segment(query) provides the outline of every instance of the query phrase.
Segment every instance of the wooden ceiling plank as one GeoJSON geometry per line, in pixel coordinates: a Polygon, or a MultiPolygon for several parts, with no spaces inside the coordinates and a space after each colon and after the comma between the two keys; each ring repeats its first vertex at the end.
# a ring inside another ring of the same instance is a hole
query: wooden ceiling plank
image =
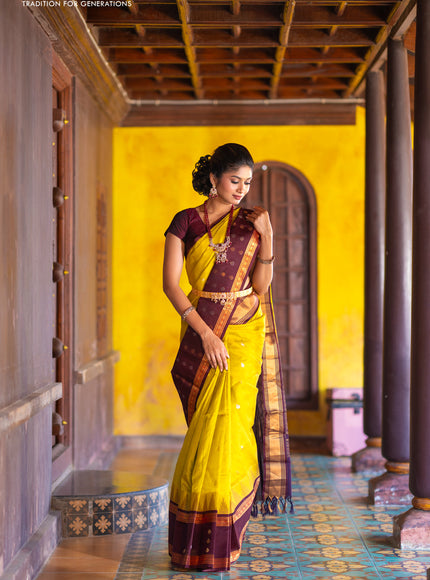
{"type": "Polygon", "coordinates": [[[364,62],[364,52],[366,48],[360,47],[356,48],[344,46],[346,47],[327,47],[324,55],[319,47],[291,47],[287,48],[286,59],[289,62],[328,63],[347,63],[352,65],[362,63],[364,62]],[[329,56],[327,54],[330,49],[329,56]]]}
{"type": "Polygon", "coordinates": [[[308,89],[313,87],[317,89],[325,89],[344,90],[348,85],[347,80],[343,81],[341,79],[327,78],[315,78],[313,81],[310,76],[308,79],[291,77],[287,79],[281,79],[280,88],[281,86],[288,87],[293,87],[293,86],[306,88],[308,89]]]}
{"type": "Polygon", "coordinates": [[[295,0],[287,0],[284,7],[283,16],[283,23],[279,35],[279,46],[276,51],[275,58],[275,63],[273,68],[272,77],[269,95],[270,99],[275,99],[277,95],[277,90],[279,85],[285,54],[289,39],[295,8],[295,0]]]}
{"type": "MultiPolygon", "coordinates": [[[[125,85],[126,89],[149,91],[153,91],[160,90],[160,86],[156,79],[152,78],[132,77],[127,77],[125,80],[125,85]]],[[[161,88],[167,92],[166,95],[173,91],[183,91],[192,93],[193,91],[191,84],[180,79],[163,79],[163,85],[161,88]]]]}
{"type": "Polygon", "coordinates": [[[356,47],[363,46],[373,46],[375,42],[369,35],[369,30],[339,29],[335,35],[331,36],[326,31],[317,29],[300,29],[292,26],[289,41],[289,46],[307,46],[311,47],[338,46],[356,47]]]}
{"type": "MultiPolygon", "coordinates": [[[[154,72],[149,63],[122,63],[117,65],[117,76],[138,77],[147,77],[149,78],[154,76],[154,72]]],[[[157,69],[163,77],[176,78],[190,78],[188,67],[183,65],[164,65],[157,64],[157,69]]]]}
{"type": "Polygon", "coordinates": [[[268,91],[270,85],[268,81],[263,79],[233,79],[225,77],[221,79],[208,78],[203,80],[203,85],[205,92],[211,89],[219,91],[236,90],[238,85],[244,89],[268,91]]]}
{"type": "Polygon", "coordinates": [[[185,53],[187,58],[193,86],[196,98],[198,99],[202,99],[204,94],[202,89],[201,82],[199,75],[195,49],[193,45],[193,34],[190,24],[189,26],[190,14],[190,6],[187,0],[177,0],[177,6],[182,27],[182,35],[185,46],[185,53]]]}
{"type": "Polygon", "coordinates": [[[216,27],[230,25],[236,25],[256,27],[265,26],[280,26],[282,23],[282,11],[280,11],[278,6],[271,1],[259,5],[239,4],[239,10],[235,14],[233,6],[229,7],[227,2],[222,5],[215,5],[206,6],[194,4],[192,8],[190,24],[193,26],[206,27],[216,27]]]}
{"type": "Polygon", "coordinates": [[[227,47],[232,48],[232,44],[241,47],[277,47],[279,43],[277,37],[277,29],[266,29],[264,28],[256,30],[247,29],[241,31],[240,38],[232,40],[232,35],[229,28],[221,29],[209,29],[193,28],[193,43],[196,48],[203,47],[213,47],[211,48],[227,47]]]}
{"type": "Polygon", "coordinates": [[[145,34],[145,38],[141,38],[136,34],[135,29],[124,29],[118,28],[112,29],[101,28],[99,32],[99,47],[137,47],[141,48],[146,47],[154,48],[158,47],[173,48],[183,47],[180,31],[169,29],[156,31],[148,29],[145,34]]]}
{"type": "Polygon", "coordinates": [[[152,5],[152,3],[147,3],[143,5],[134,1],[126,11],[121,8],[109,7],[93,7],[87,9],[87,15],[86,19],[87,23],[97,26],[131,26],[134,24],[140,24],[153,27],[172,26],[180,27],[176,6],[163,5],[158,7],[152,5]]]}
{"type": "Polygon", "coordinates": [[[184,50],[171,50],[167,51],[162,49],[161,50],[153,49],[149,47],[144,47],[145,54],[142,55],[141,49],[125,48],[111,48],[109,51],[109,63],[146,63],[155,62],[169,64],[188,64],[183,51],[184,50]]]}
{"type": "Polygon", "coordinates": [[[354,71],[349,67],[341,65],[322,65],[318,67],[315,65],[305,65],[298,67],[289,66],[289,63],[284,63],[282,74],[282,78],[306,76],[324,77],[336,78],[334,77],[350,78],[354,76],[354,71]]]}
{"type": "Polygon", "coordinates": [[[295,10],[294,25],[299,26],[309,26],[314,27],[323,26],[325,27],[336,26],[362,28],[375,27],[380,27],[386,24],[382,12],[387,12],[387,7],[381,10],[381,6],[377,11],[374,1],[374,6],[351,6],[346,14],[345,11],[338,11],[332,9],[328,6],[312,6],[311,10],[309,6],[297,5],[295,10]]]}

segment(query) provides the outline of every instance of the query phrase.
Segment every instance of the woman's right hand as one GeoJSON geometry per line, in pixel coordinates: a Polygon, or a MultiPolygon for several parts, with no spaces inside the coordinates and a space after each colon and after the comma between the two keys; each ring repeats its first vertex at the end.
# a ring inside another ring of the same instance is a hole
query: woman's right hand
{"type": "Polygon", "coordinates": [[[227,350],[222,340],[217,336],[214,333],[210,328],[205,333],[201,335],[202,342],[204,351],[207,359],[212,368],[217,368],[218,365],[221,371],[228,370],[228,364],[227,360],[229,357],[227,350]]]}

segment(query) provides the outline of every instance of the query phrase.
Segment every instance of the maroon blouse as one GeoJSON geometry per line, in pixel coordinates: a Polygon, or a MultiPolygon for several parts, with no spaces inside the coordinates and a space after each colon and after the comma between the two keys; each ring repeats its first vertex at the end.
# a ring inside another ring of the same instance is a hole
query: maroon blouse
{"type": "MultiPolygon", "coordinates": [[[[171,233],[184,241],[185,247],[185,255],[186,257],[189,251],[196,241],[206,233],[206,227],[201,218],[196,208],[188,208],[177,213],[174,217],[171,223],[164,234],[171,233]]],[[[226,216],[222,216],[211,225],[212,226],[222,220],[226,216]]]]}

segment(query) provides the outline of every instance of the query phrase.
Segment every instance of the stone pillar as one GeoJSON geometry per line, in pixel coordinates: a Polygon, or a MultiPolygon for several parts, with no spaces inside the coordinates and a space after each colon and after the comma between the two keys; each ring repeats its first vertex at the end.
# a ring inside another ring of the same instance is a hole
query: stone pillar
{"type": "Polygon", "coordinates": [[[386,243],[384,299],[382,438],[382,453],[386,460],[386,473],[369,481],[369,499],[371,503],[393,505],[410,503],[408,479],[409,465],[410,354],[411,315],[412,177],[411,127],[407,54],[402,41],[390,39],[388,45],[387,80],[387,138],[386,243]]]}
{"type": "Polygon", "coordinates": [[[394,518],[394,538],[396,546],[405,549],[430,549],[430,340],[430,275],[429,266],[430,244],[430,71],[428,59],[430,52],[430,2],[426,0],[418,0],[417,7],[415,102],[414,161],[413,241],[412,318],[411,389],[411,449],[410,490],[414,496],[412,501],[413,509],[394,518]]]}
{"type": "Polygon", "coordinates": [[[367,436],[366,447],[352,455],[352,470],[356,472],[382,470],[385,462],[381,453],[382,415],[382,376],[383,312],[385,236],[385,118],[384,81],[382,70],[367,73],[366,86],[366,154],[365,177],[365,283],[364,294],[365,298],[364,319],[364,362],[363,417],[364,431],[367,436]]]}

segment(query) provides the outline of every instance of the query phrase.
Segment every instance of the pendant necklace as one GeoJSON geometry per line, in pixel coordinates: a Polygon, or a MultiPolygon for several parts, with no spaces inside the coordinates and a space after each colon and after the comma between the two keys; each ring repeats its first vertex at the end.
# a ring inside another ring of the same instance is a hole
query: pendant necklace
{"type": "Polygon", "coordinates": [[[227,229],[225,241],[223,243],[215,244],[212,237],[207,210],[207,200],[203,204],[204,212],[204,219],[209,238],[209,245],[213,250],[216,254],[216,263],[223,263],[227,262],[227,250],[231,245],[230,233],[233,215],[234,206],[232,205],[231,207],[227,229]]]}

